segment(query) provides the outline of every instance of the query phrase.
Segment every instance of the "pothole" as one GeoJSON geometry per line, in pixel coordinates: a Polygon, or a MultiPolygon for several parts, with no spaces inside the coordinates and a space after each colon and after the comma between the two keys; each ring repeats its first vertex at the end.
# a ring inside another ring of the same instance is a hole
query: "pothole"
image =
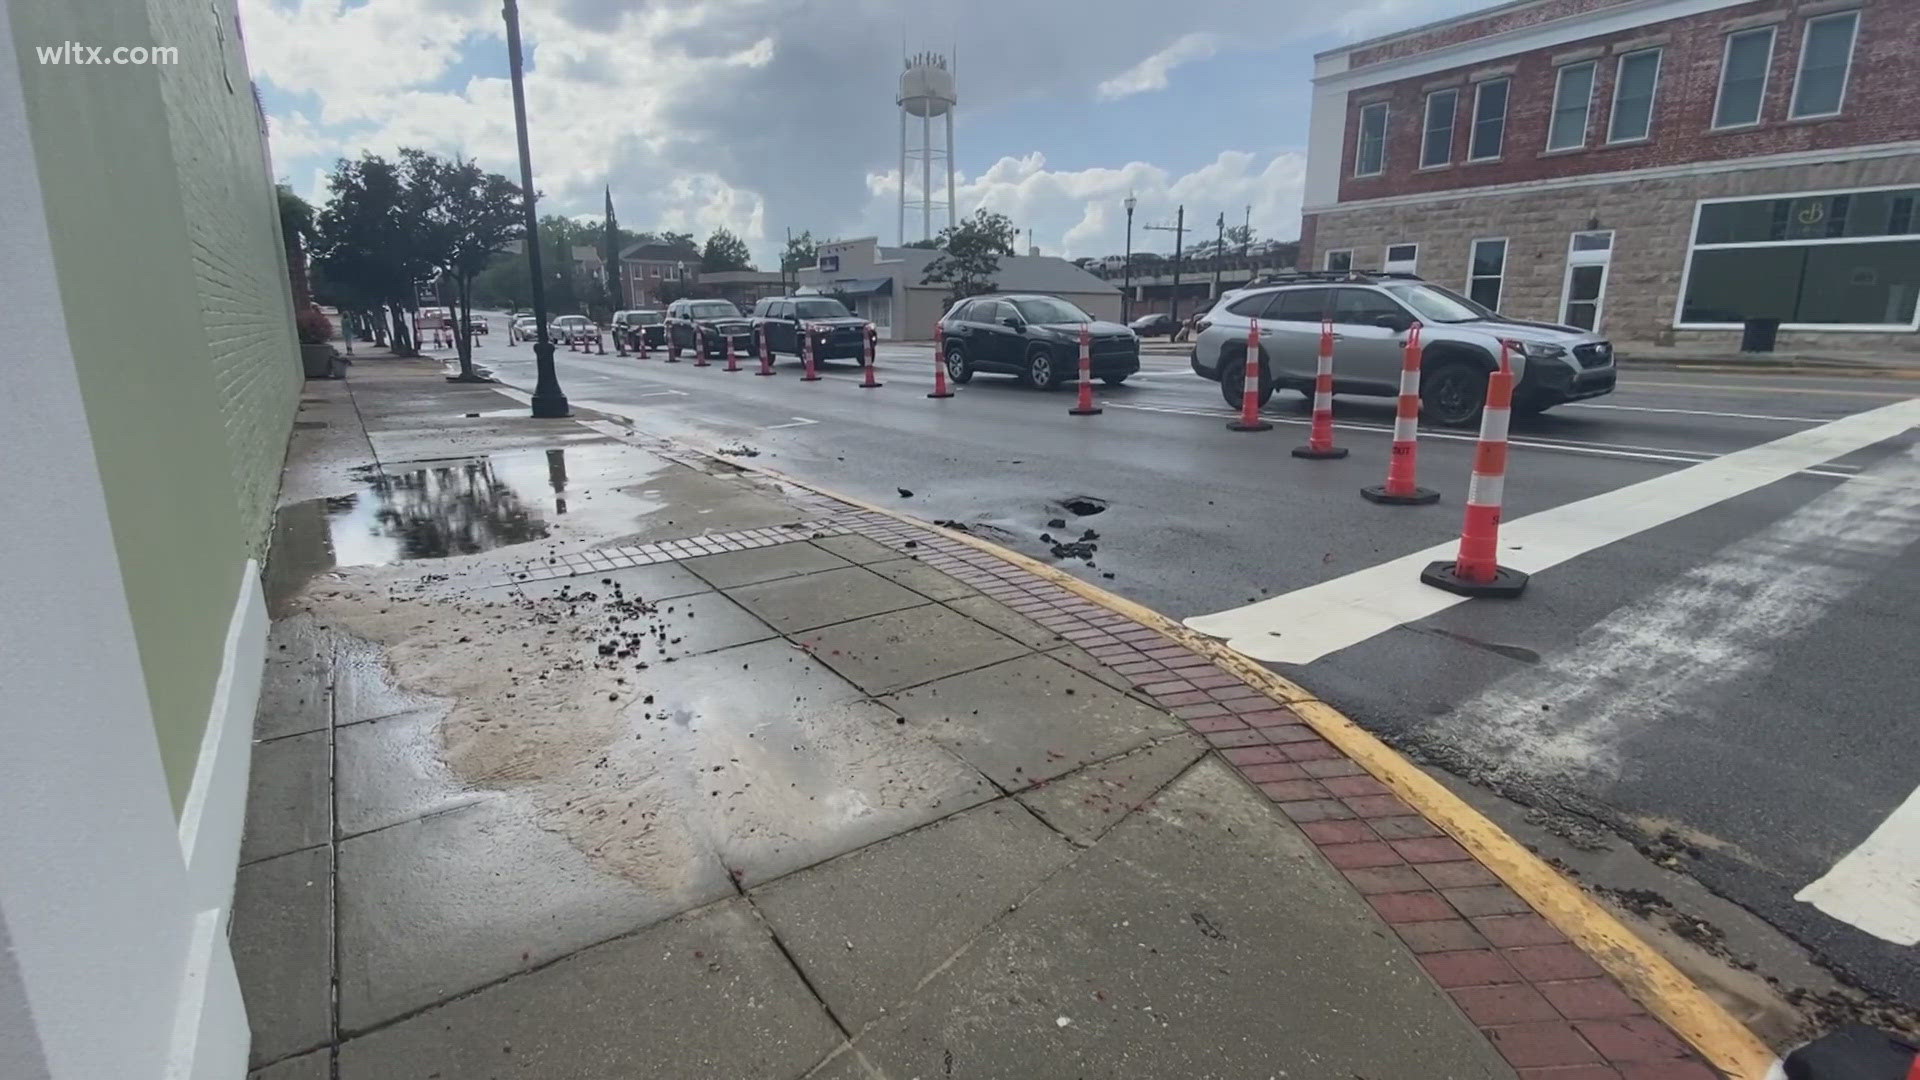
{"type": "Polygon", "coordinates": [[[1108,503],[1104,500],[1089,496],[1071,496],[1060,501],[1061,508],[1076,516],[1090,516],[1099,514],[1108,509],[1108,503]]]}

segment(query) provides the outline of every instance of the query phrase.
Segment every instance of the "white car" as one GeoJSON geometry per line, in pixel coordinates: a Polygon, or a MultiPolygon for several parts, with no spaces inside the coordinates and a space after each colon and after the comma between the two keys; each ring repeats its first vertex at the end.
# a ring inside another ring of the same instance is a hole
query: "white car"
{"type": "Polygon", "coordinates": [[[553,319],[549,326],[549,339],[558,344],[566,344],[577,341],[582,342],[592,342],[598,338],[600,332],[598,327],[584,315],[562,315],[553,319]]]}
{"type": "Polygon", "coordinates": [[[537,336],[537,320],[531,315],[514,316],[509,325],[509,333],[512,341],[533,341],[537,336]]]}

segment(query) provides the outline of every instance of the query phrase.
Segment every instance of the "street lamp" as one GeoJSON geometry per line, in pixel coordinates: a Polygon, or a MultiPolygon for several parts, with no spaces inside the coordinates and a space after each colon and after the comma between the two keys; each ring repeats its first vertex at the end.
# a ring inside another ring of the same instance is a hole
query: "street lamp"
{"type": "Polygon", "coordinates": [[[554,347],[548,336],[544,275],[542,268],[523,86],[522,56],[516,0],[504,0],[503,15],[506,25],[512,94],[522,185],[522,201],[537,340],[533,347],[537,371],[536,388],[531,399],[531,415],[536,418],[555,418],[571,416],[569,404],[558,383],[554,363],[554,347]]]}
{"type": "Polygon", "coordinates": [[[1131,237],[1134,213],[1137,203],[1134,195],[1131,191],[1123,202],[1127,219],[1125,255],[1123,261],[1123,321],[1130,322],[1131,288],[1130,280],[1131,274],[1131,237]]]}

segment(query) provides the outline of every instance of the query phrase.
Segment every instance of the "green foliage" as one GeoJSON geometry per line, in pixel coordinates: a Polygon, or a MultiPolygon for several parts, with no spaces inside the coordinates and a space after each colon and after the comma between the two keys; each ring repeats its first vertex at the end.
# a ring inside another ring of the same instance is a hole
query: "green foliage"
{"type": "Polygon", "coordinates": [[[803,231],[799,236],[789,238],[782,256],[781,263],[783,273],[790,274],[799,269],[814,267],[817,262],[817,246],[809,231],[803,231]]]}
{"type": "Polygon", "coordinates": [[[329,199],[316,218],[313,250],[315,267],[326,283],[328,297],[355,310],[389,309],[396,323],[394,347],[404,353],[412,348],[399,313],[413,304],[413,283],[431,273],[432,267],[420,222],[405,211],[408,195],[400,168],[381,157],[367,153],[357,160],[339,159],[328,181],[329,199]]]}
{"type": "Polygon", "coordinates": [[[1250,225],[1228,226],[1224,234],[1225,243],[1236,249],[1243,248],[1251,244],[1255,238],[1255,231],[1250,225]]]}
{"type": "Polygon", "coordinates": [[[938,250],[940,246],[940,242],[938,238],[929,238],[906,243],[904,247],[927,250],[938,250]]]}
{"type": "Polygon", "coordinates": [[[982,208],[971,217],[941,231],[935,246],[943,253],[929,265],[921,284],[948,284],[948,304],[967,297],[993,291],[1000,257],[1014,255],[1018,232],[1009,217],[982,208]]]}
{"type": "Polygon", "coordinates": [[[717,227],[707,241],[701,256],[701,271],[706,272],[716,272],[746,270],[753,269],[749,251],[745,242],[724,227],[717,227]]]}
{"type": "Polygon", "coordinates": [[[276,184],[276,195],[283,236],[289,247],[296,241],[310,241],[315,229],[315,212],[312,206],[293,192],[289,185],[276,184]]]}
{"type": "Polygon", "coordinates": [[[333,333],[332,323],[318,306],[309,305],[296,313],[296,329],[299,342],[304,345],[324,344],[331,340],[333,333]]]}

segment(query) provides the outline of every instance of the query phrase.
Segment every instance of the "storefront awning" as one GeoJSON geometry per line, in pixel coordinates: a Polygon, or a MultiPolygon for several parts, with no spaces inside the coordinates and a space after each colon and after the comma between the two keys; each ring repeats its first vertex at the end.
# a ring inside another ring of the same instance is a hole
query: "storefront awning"
{"type": "Polygon", "coordinates": [[[836,281],[824,287],[820,290],[827,293],[840,292],[850,295],[866,295],[892,292],[892,278],[887,278],[836,281]]]}

